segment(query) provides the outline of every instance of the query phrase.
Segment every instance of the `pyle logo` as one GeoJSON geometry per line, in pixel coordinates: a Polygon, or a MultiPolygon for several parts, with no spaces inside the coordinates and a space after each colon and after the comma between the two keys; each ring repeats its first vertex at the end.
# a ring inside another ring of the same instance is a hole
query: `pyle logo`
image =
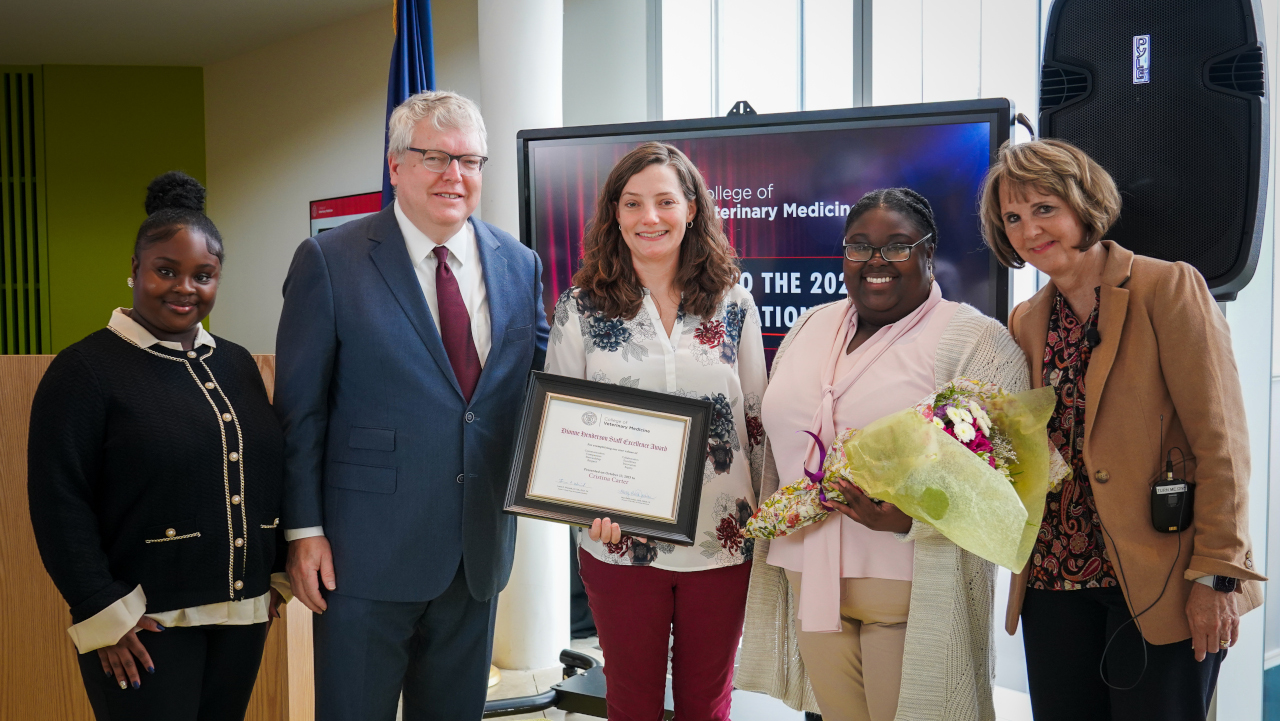
{"type": "Polygon", "coordinates": [[[1144,84],[1150,82],[1150,35],[1133,36],[1132,54],[1133,62],[1133,71],[1132,80],[1133,84],[1144,84]]]}

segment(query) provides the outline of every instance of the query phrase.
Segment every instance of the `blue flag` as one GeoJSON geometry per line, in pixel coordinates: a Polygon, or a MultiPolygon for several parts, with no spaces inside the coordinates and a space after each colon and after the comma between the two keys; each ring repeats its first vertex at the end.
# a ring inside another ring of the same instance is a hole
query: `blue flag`
{"type": "MultiPolygon", "coordinates": [[[[430,0],[394,0],[394,11],[395,39],[390,65],[387,98],[387,117],[388,123],[392,113],[400,104],[413,95],[434,89],[435,82],[434,73],[430,0]]],[[[394,192],[385,158],[385,152],[389,145],[389,133],[384,136],[382,204],[384,208],[394,200],[394,192]]]]}

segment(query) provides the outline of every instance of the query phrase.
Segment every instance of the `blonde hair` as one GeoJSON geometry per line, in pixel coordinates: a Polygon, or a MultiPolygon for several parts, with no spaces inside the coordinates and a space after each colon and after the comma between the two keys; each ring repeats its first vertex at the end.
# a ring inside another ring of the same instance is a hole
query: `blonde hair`
{"type": "Polygon", "coordinates": [[[412,135],[417,124],[424,119],[428,119],[436,130],[451,130],[474,131],[479,138],[481,155],[487,153],[487,135],[483,119],[476,104],[468,98],[451,91],[430,91],[410,96],[392,112],[388,124],[388,158],[398,157],[404,154],[412,144],[412,135]]]}
{"type": "Polygon", "coordinates": [[[1121,198],[1113,180],[1107,171],[1080,149],[1062,140],[1045,139],[1014,145],[1008,140],[999,148],[996,160],[989,170],[984,182],[980,203],[981,224],[984,241],[1005,267],[1020,268],[1026,264],[1012,246],[1005,231],[1000,202],[1000,185],[1007,184],[1011,192],[1021,196],[1029,187],[1043,194],[1057,196],[1072,209],[1085,228],[1085,236],[1079,246],[1081,252],[1096,244],[1120,216],[1121,198]]]}

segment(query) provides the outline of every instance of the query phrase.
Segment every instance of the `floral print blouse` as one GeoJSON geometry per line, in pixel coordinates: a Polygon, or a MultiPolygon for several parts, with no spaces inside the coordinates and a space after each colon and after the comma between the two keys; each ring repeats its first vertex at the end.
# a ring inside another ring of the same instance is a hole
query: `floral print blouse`
{"type": "Polygon", "coordinates": [[[1073,471],[1058,490],[1048,492],[1045,512],[1032,556],[1029,586],[1036,589],[1063,590],[1117,586],[1116,576],[1106,556],[1100,521],[1083,458],[1086,399],[1085,378],[1092,350],[1086,339],[1087,328],[1096,328],[1098,319],[1097,289],[1095,291],[1095,305],[1088,319],[1081,323],[1062,294],[1056,295],[1050,317],[1042,371],[1042,383],[1057,390],[1057,404],[1048,426],[1049,438],[1073,471]]]}
{"type": "Polygon", "coordinates": [[[580,547],[602,562],[623,565],[647,565],[671,571],[693,571],[740,564],[752,557],[753,541],[741,538],[739,531],[758,505],[753,488],[758,486],[763,466],[764,433],[759,411],[767,380],[760,321],[750,294],[736,284],[725,294],[712,318],[687,315],[681,307],[669,337],[660,322],[657,309],[646,288],[640,311],[632,320],[604,317],[588,296],[574,286],[561,295],[555,309],[545,364],[546,372],[712,401],[715,408],[706,452],[695,546],[683,547],[651,539],[644,544],[627,535],[617,545],[591,541],[585,532],[578,532],[580,547]]]}

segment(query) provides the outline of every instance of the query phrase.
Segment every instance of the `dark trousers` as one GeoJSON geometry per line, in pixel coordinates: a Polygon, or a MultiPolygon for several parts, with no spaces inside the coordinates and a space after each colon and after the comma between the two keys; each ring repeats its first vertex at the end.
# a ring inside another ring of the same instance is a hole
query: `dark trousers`
{"type": "Polygon", "coordinates": [[[91,706],[98,721],[240,721],[244,718],[256,679],[268,630],[268,623],[249,625],[228,625],[168,628],[161,632],[139,631],[138,636],[154,663],[155,674],[148,674],[140,668],[140,688],[120,689],[114,675],[104,673],[98,653],[94,651],[79,655],[78,660],[91,706]]]}
{"type": "Polygon", "coordinates": [[[1160,646],[1145,642],[1134,625],[1121,589],[1114,587],[1063,591],[1028,590],[1021,612],[1032,709],[1036,721],[1204,721],[1226,650],[1208,654],[1202,663],[1195,660],[1190,639],[1160,646]],[[1103,660],[1104,650],[1114,633],[1114,638],[1103,660]],[[1106,676],[1106,683],[1100,674],[1100,665],[1106,676]]]}
{"type": "Polygon", "coordinates": [[[579,553],[581,570],[605,656],[606,698],[609,721],[660,721],[663,717],[669,643],[671,651],[672,693],[676,717],[681,721],[729,721],[734,660],[742,630],[751,563],[699,571],[677,572],[647,567],[603,563],[584,551],[579,553]]]}
{"type": "Polygon", "coordinates": [[[394,721],[401,691],[404,697],[403,721],[480,721],[486,698],[497,598],[479,602],[469,592],[461,563],[453,581],[438,598],[422,602],[375,601],[331,592],[325,594],[328,609],[313,619],[315,671],[316,721],[394,721]]]}

